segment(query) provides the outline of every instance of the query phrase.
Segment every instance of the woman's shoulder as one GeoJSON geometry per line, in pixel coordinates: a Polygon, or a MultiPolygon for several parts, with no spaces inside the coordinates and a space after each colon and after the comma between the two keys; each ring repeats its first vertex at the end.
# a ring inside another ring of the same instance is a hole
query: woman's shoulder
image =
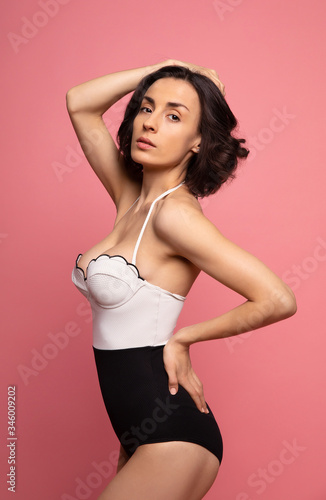
{"type": "Polygon", "coordinates": [[[156,218],[156,223],[162,223],[165,219],[169,219],[171,217],[175,217],[182,216],[182,214],[203,214],[202,208],[197,198],[192,194],[188,191],[180,189],[173,192],[159,201],[157,209],[156,218]]]}
{"type": "Polygon", "coordinates": [[[198,200],[190,192],[178,190],[180,192],[174,192],[165,198],[162,199],[158,205],[153,222],[153,228],[159,237],[167,241],[173,239],[174,241],[177,234],[179,239],[186,232],[192,231],[194,227],[198,227],[203,221],[207,219],[198,200]]]}

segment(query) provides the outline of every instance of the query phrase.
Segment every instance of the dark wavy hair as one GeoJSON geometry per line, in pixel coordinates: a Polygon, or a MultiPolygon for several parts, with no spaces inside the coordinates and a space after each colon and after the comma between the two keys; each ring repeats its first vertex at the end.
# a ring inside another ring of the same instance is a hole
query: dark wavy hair
{"type": "Polygon", "coordinates": [[[119,150],[124,157],[127,171],[133,179],[142,181],[142,165],[133,161],[131,154],[131,142],[134,120],[139,111],[144,96],[147,90],[153,83],[162,78],[172,78],[179,79],[189,82],[197,92],[201,107],[201,114],[199,124],[199,132],[201,136],[200,150],[188,161],[185,183],[194,195],[202,198],[214,193],[229,179],[234,178],[239,159],[248,157],[249,150],[241,146],[245,139],[238,139],[232,136],[231,132],[237,127],[238,123],[221,92],[211,79],[201,74],[184,67],[171,65],[162,68],[148,75],[141,80],[134,92],[126,108],[124,117],[117,134],[117,139],[119,150]]]}

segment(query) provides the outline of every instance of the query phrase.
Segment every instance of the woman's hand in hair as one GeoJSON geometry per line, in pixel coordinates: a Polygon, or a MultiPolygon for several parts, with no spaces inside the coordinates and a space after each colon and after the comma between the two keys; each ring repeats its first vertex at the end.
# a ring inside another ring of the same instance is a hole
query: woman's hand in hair
{"type": "Polygon", "coordinates": [[[168,65],[176,65],[186,67],[192,71],[197,72],[211,79],[219,89],[221,92],[224,97],[225,95],[225,88],[224,84],[220,81],[219,76],[215,70],[214,69],[210,69],[200,66],[193,64],[180,61],[173,59],[168,59],[161,64],[165,66],[168,65]]]}

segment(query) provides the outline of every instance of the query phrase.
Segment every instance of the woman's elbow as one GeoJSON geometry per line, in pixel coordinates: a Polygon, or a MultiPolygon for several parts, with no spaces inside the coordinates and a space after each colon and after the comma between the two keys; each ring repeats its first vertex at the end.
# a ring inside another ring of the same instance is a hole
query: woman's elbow
{"type": "Polygon", "coordinates": [[[292,290],[288,285],[284,284],[283,288],[276,292],[277,302],[276,310],[279,320],[285,319],[292,316],[296,313],[297,309],[297,305],[295,296],[292,290]]]}
{"type": "Polygon", "coordinates": [[[66,103],[67,109],[70,114],[77,111],[78,109],[77,93],[75,89],[75,87],[73,87],[67,91],[66,96],[66,103]]]}

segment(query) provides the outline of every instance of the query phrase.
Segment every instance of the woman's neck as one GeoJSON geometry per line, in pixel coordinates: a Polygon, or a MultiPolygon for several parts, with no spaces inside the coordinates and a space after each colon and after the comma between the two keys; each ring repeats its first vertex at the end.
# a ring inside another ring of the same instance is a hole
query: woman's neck
{"type": "Polygon", "coordinates": [[[171,188],[175,187],[183,182],[185,178],[185,174],[182,172],[181,174],[174,169],[169,172],[149,172],[143,171],[143,177],[141,191],[137,205],[141,206],[150,202],[151,202],[160,195],[171,188]]]}

